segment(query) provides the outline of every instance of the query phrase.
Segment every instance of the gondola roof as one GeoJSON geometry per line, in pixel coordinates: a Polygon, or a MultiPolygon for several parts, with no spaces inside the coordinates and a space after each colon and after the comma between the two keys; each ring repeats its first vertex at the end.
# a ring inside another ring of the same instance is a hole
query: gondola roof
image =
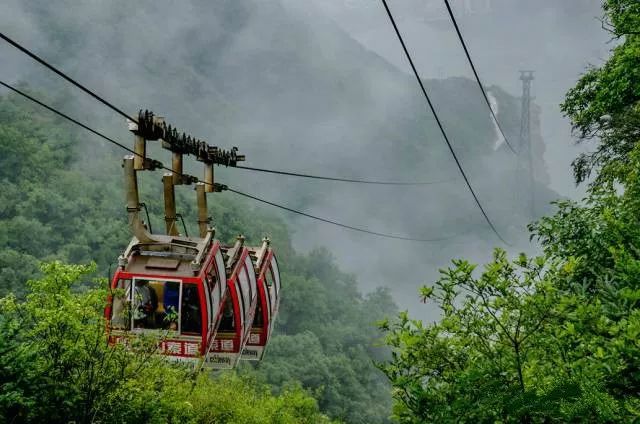
{"type": "Polygon", "coordinates": [[[135,236],[119,260],[119,264],[125,272],[139,274],[160,273],[165,276],[186,277],[192,277],[198,274],[214,240],[211,232],[204,238],[195,238],[176,236],[154,235],[157,241],[153,243],[141,243],[135,236]]]}

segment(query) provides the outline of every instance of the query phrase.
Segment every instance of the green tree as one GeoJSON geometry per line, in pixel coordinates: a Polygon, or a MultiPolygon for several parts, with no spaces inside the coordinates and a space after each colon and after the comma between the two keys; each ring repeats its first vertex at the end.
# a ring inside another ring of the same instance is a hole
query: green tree
{"type": "Polygon", "coordinates": [[[619,42],[605,66],[590,69],[568,94],[563,107],[582,139],[598,139],[596,152],[582,155],[573,164],[577,183],[585,181],[591,174],[595,177],[583,202],[557,201],[557,212],[531,225],[532,236],[541,242],[545,255],[531,260],[522,255],[510,263],[503,251],[497,249],[492,260],[478,276],[474,266],[463,260],[455,260],[452,267],[442,271],[434,287],[423,287],[421,296],[442,308],[442,319],[426,325],[403,314],[397,321],[383,321],[380,326],[387,332],[387,342],[393,349],[392,360],[379,364],[394,386],[395,414],[403,422],[635,422],[640,420],[640,278],[640,145],[640,84],[639,3],[632,0],[611,0],[604,2],[605,22],[619,42]]]}
{"type": "MultiPolygon", "coordinates": [[[[584,292],[563,289],[575,276],[575,264],[572,260],[559,265],[542,257],[530,259],[523,255],[509,263],[503,250],[496,250],[493,261],[487,265],[479,277],[474,277],[475,266],[457,259],[453,267],[441,272],[442,276],[433,287],[424,287],[421,292],[425,300],[433,302],[443,310],[442,319],[426,326],[402,313],[398,321],[380,323],[387,332],[387,343],[394,348],[393,360],[379,365],[392,382],[396,402],[394,413],[403,422],[564,422],[576,420],[603,422],[626,422],[638,416],[633,406],[640,400],[629,385],[625,394],[616,392],[610,385],[631,369],[620,369],[623,358],[614,352],[629,342],[626,332],[634,330],[638,325],[632,314],[618,328],[603,312],[608,306],[584,292]]],[[[628,345],[624,358],[629,359],[639,352],[628,345]]]]}
{"type": "Polygon", "coordinates": [[[387,289],[380,289],[364,296],[358,292],[355,277],[339,271],[327,249],[318,249],[304,256],[290,255],[283,261],[282,278],[286,285],[276,331],[267,349],[266,359],[251,370],[251,374],[273,386],[276,393],[294,383],[299,382],[314,395],[323,411],[333,417],[352,423],[365,423],[386,422],[391,406],[388,382],[374,366],[372,360],[386,358],[389,350],[379,346],[380,334],[375,326],[375,322],[385,316],[393,316],[397,309],[387,289]]]}
{"type": "Polygon", "coordinates": [[[578,183],[585,181],[595,171],[597,175],[595,181],[596,186],[615,181],[624,175],[625,158],[632,150],[640,138],[640,30],[640,6],[636,0],[606,0],[604,4],[605,15],[603,23],[619,44],[613,49],[612,55],[602,67],[592,67],[582,76],[574,88],[569,91],[561,108],[571,120],[575,130],[581,141],[594,140],[597,144],[595,151],[581,154],[573,163],[574,174],[578,183]]]}
{"type": "Polygon", "coordinates": [[[317,402],[298,387],[292,386],[278,396],[272,396],[267,387],[232,375],[224,375],[214,378],[181,366],[169,364],[154,354],[157,341],[152,339],[132,344],[129,350],[120,345],[108,346],[105,332],[106,322],[102,315],[108,292],[103,284],[83,285],[81,289],[72,289],[81,277],[93,271],[91,266],[65,265],[55,262],[43,265],[43,278],[29,282],[29,292],[23,302],[10,295],[0,300],[0,386],[0,416],[3,422],[42,422],[59,423],[120,422],[125,423],[156,422],[207,423],[321,423],[330,421],[318,412],[317,402]]]}

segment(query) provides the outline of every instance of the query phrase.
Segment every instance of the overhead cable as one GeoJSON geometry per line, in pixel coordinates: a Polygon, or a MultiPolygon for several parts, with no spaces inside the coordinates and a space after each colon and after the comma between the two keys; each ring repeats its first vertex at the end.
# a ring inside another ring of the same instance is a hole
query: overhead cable
{"type": "MultiPolygon", "coordinates": [[[[309,218],[351,230],[360,232],[375,236],[386,238],[408,241],[421,242],[432,242],[448,240],[456,237],[459,235],[454,235],[446,237],[427,239],[422,239],[377,232],[366,229],[345,224],[332,220],[317,216],[282,205],[236,190],[224,185],[215,183],[214,187],[245,197],[309,218]]],[[[63,118],[102,138],[111,143],[116,145],[133,154],[144,158],[144,156],[96,130],[95,130],[71,117],[40,101],[18,89],[0,80],[1,85],[41,106],[46,109],[63,118]]],[[[181,177],[185,177],[191,181],[210,185],[212,184],[187,174],[177,173],[181,177]]],[[[164,166],[158,161],[150,160],[159,168],[172,172],[175,172],[172,169],[164,166]]]]}
{"type": "Polygon", "coordinates": [[[484,209],[471,185],[469,180],[455,152],[432,102],[419,75],[409,52],[396,24],[395,20],[387,4],[387,0],[381,0],[384,7],[411,67],[424,96],[446,143],[464,180],[484,218],[492,230],[496,235],[504,244],[509,245],[503,238],[497,230],[484,209]]]}
{"type": "Polygon", "coordinates": [[[426,239],[422,239],[409,237],[377,232],[340,223],[335,221],[312,215],[305,212],[290,208],[243,192],[227,187],[227,190],[234,193],[284,210],[290,212],[323,222],[351,230],[386,238],[418,242],[434,242],[448,240],[458,236],[456,235],[445,237],[426,239]]]}
{"type": "MultiPolygon", "coordinates": [[[[0,37],[8,43],[38,62],[91,96],[117,113],[133,122],[138,122],[138,120],[129,115],[113,104],[78,82],[34,53],[2,33],[0,33],[0,37]]],[[[284,171],[266,169],[244,166],[235,166],[239,168],[254,171],[314,179],[377,185],[396,185],[400,186],[425,185],[437,184],[449,181],[449,180],[429,182],[397,182],[375,181],[322,176],[310,175],[284,171]]]]}
{"type": "Polygon", "coordinates": [[[56,109],[38,100],[26,93],[0,80],[0,84],[10,90],[24,97],[59,116],[77,125],[94,134],[127,151],[133,154],[137,153],[133,150],[113,139],[93,129],[71,117],[56,109]]]}
{"type": "Polygon", "coordinates": [[[429,182],[406,182],[384,181],[380,181],[331,177],[313,175],[283,171],[274,170],[252,167],[241,165],[237,165],[235,168],[274,174],[292,176],[313,179],[325,180],[343,182],[378,185],[412,186],[427,185],[437,184],[455,181],[455,179],[438,180],[429,182]]]}
{"type": "Polygon", "coordinates": [[[448,12],[456,31],[474,75],[478,85],[482,93],[483,97],[500,132],[505,142],[511,151],[515,154],[517,153],[509,142],[495,113],[488,98],[488,96],[476,70],[475,66],[472,60],[468,49],[462,35],[448,0],[444,0],[448,12]]]}
{"type": "Polygon", "coordinates": [[[4,34],[0,32],[0,37],[5,41],[55,73],[77,87],[122,116],[134,122],[138,121],[114,105],[66,74],[26,48],[4,34]]]}

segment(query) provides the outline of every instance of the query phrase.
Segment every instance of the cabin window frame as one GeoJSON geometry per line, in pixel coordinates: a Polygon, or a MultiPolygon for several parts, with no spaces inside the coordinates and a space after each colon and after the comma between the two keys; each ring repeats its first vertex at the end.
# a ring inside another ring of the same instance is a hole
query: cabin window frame
{"type": "Polygon", "coordinates": [[[223,290],[226,290],[228,283],[226,275],[226,268],[222,254],[219,250],[215,255],[215,264],[218,271],[218,279],[221,287],[220,291],[221,299],[224,294],[223,290]],[[223,282],[224,280],[224,288],[222,288],[223,282]]]}
{"type": "Polygon", "coordinates": [[[272,273],[276,288],[276,298],[279,299],[280,291],[280,276],[279,267],[276,259],[274,255],[271,261],[270,270],[272,273]]]}
{"type": "Polygon", "coordinates": [[[115,330],[124,331],[131,331],[132,327],[132,318],[133,316],[131,308],[131,296],[132,288],[134,283],[132,278],[125,278],[119,277],[115,285],[117,286],[112,290],[124,290],[124,296],[119,296],[114,294],[111,299],[111,307],[109,321],[109,326],[115,330]],[[114,322],[114,314],[116,313],[116,309],[115,305],[117,301],[121,304],[121,312],[123,315],[121,318],[122,325],[118,327],[114,327],[113,320],[114,322]],[[129,321],[129,327],[126,326],[127,321],[129,321]],[[121,283],[123,287],[120,287],[121,283]]]}
{"type": "Polygon", "coordinates": [[[209,286],[210,284],[208,276],[203,279],[203,290],[205,297],[205,302],[207,309],[207,324],[206,329],[208,330],[212,325],[214,320],[213,315],[213,295],[212,290],[209,286]]]}
{"type": "Polygon", "coordinates": [[[183,307],[182,309],[183,301],[183,294],[184,286],[188,284],[189,285],[194,287],[198,302],[197,301],[198,306],[197,315],[201,320],[202,312],[202,299],[200,299],[200,293],[198,289],[198,283],[188,282],[182,281],[180,285],[180,297],[179,301],[180,309],[178,312],[179,317],[178,319],[179,323],[178,328],[179,329],[178,334],[179,336],[192,337],[201,337],[203,333],[203,326],[201,321],[200,324],[200,328],[198,333],[189,332],[189,334],[183,334],[182,329],[182,321],[183,307]]]}
{"type": "Polygon", "coordinates": [[[247,315],[249,313],[251,305],[251,283],[248,270],[247,270],[245,262],[239,272],[237,279],[239,283],[239,292],[241,299],[242,303],[242,307],[243,323],[247,322],[246,321],[247,315]]]}
{"type": "Polygon", "coordinates": [[[244,271],[244,267],[240,268],[238,271],[234,283],[236,287],[237,302],[239,311],[239,316],[240,320],[239,327],[241,330],[244,326],[246,316],[245,313],[244,291],[242,287],[241,275],[244,271]]]}
{"type": "Polygon", "coordinates": [[[271,307],[272,302],[267,281],[267,276],[270,269],[270,260],[262,265],[260,272],[256,281],[256,286],[258,293],[257,305],[252,327],[263,331],[270,326],[272,312],[271,307]],[[259,311],[262,315],[261,320],[262,321],[261,325],[256,325],[256,320],[258,319],[259,311]],[[266,321],[265,318],[265,313],[266,315],[266,321]]]}
{"type": "MultiPolygon", "coordinates": [[[[177,336],[182,336],[182,307],[183,289],[184,281],[181,279],[169,278],[159,277],[161,278],[145,277],[141,276],[139,277],[133,277],[130,279],[132,282],[128,300],[132,308],[130,320],[130,331],[135,332],[146,332],[150,333],[164,331],[175,332],[177,336]],[[178,315],[177,322],[177,330],[169,330],[161,328],[145,328],[135,327],[133,310],[135,290],[137,281],[143,281],[141,280],[150,281],[156,281],[164,283],[170,282],[179,283],[178,309],[177,314],[178,315]]],[[[194,336],[189,333],[184,336],[194,336]]],[[[197,284],[193,283],[188,283],[195,285],[197,289],[197,284]]]]}
{"type": "Polygon", "coordinates": [[[209,268],[206,273],[204,281],[206,281],[205,294],[208,304],[208,309],[209,328],[213,326],[219,313],[221,307],[219,291],[221,284],[219,274],[217,270],[217,264],[215,258],[211,263],[209,268]],[[214,311],[214,306],[217,309],[214,311]]]}
{"type": "Polygon", "coordinates": [[[240,323],[237,317],[236,313],[234,297],[232,293],[230,288],[227,288],[227,292],[225,293],[225,297],[223,302],[221,302],[221,316],[218,325],[217,329],[218,333],[230,334],[231,333],[235,334],[238,330],[238,326],[240,323]],[[231,329],[223,328],[220,327],[224,318],[224,313],[227,302],[231,305],[232,315],[233,319],[231,329]]]}
{"type": "Polygon", "coordinates": [[[271,302],[272,308],[276,307],[278,303],[278,293],[277,289],[274,274],[270,264],[265,271],[265,283],[268,293],[267,293],[270,298],[271,302]],[[271,279],[271,284],[269,284],[269,279],[271,279]]]}
{"type": "Polygon", "coordinates": [[[254,292],[254,287],[257,291],[257,281],[253,264],[251,258],[248,254],[245,260],[245,269],[247,273],[248,278],[249,294],[249,307],[253,301],[254,297],[257,293],[254,292]]]}
{"type": "MultiPolygon", "coordinates": [[[[272,319],[272,301],[267,284],[266,283],[266,277],[267,276],[263,277],[263,286],[262,288],[264,292],[265,304],[263,307],[266,306],[266,310],[267,318],[268,325],[264,326],[263,324],[263,328],[268,327],[269,327],[272,319]]],[[[268,272],[270,267],[267,267],[267,269],[265,273],[268,272]]]]}

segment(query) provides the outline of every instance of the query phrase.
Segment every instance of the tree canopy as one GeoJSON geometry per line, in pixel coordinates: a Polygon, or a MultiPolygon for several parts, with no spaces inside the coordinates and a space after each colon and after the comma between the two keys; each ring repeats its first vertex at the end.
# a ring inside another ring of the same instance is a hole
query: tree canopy
{"type": "Polygon", "coordinates": [[[567,93],[565,101],[561,106],[563,111],[571,118],[575,132],[582,141],[596,140],[597,145],[595,151],[581,154],[573,163],[576,182],[580,183],[585,181],[596,171],[596,184],[610,182],[624,176],[624,171],[620,171],[620,167],[624,165],[624,161],[639,139],[640,117],[640,30],[640,6],[635,0],[606,0],[604,6],[603,27],[607,29],[617,43],[611,56],[603,66],[589,68],[572,89],[567,93]]]}

